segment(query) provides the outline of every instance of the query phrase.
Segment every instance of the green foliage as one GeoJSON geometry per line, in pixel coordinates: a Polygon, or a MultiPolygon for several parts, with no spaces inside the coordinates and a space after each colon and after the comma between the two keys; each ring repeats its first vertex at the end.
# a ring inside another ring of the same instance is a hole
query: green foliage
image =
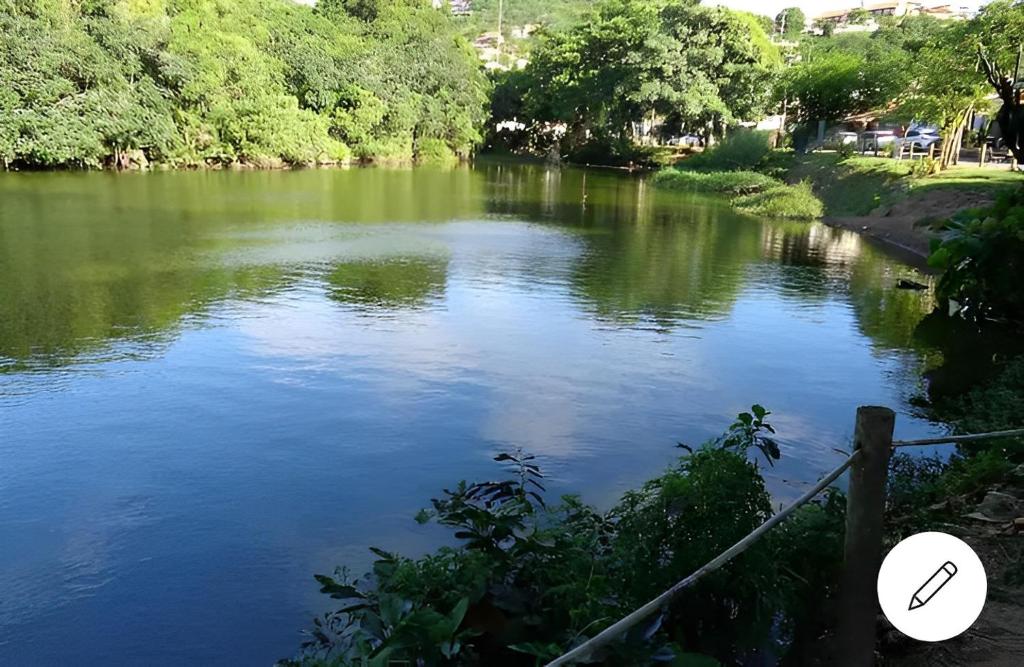
{"type": "Polygon", "coordinates": [[[825,490],[823,498],[809,503],[798,510],[791,517],[766,536],[770,541],[778,574],[776,585],[785,614],[780,617],[781,630],[790,636],[787,656],[790,664],[809,664],[816,661],[800,659],[808,649],[816,658],[820,657],[818,642],[823,633],[836,627],[836,619],[827,612],[835,606],[832,602],[837,596],[842,567],[845,530],[846,496],[835,488],[825,490]]]}
{"type": "MultiPolygon", "coordinates": [[[[582,20],[593,8],[597,0],[512,0],[503,2],[503,26],[541,25],[555,29],[565,29],[582,20]]],[[[498,22],[499,4],[500,0],[473,0],[471,4],[472,14],[464,20],[472,34],[494,29],[498,22]]],[[[507,26],[503,31],[507,34],[507,26]]]]}
{"type": "Polygon", "coordinates": [[[1004,318],[1019,322],[1024,321],[1024,294],[1020,289],[1020,277],[1024,268],[1024,186],[1015,191],[1003,194],[992,207],[962,211],[942,224],[941,239],[933,239],[929,265],[944,272],[938,284],[938,293],[942,298],[955,301],[964,317],[974,320],[1004,318]]]}
{"type": "Polygon", "coordinates": [[[776,16],[774,22],[775,30],[780,33],[782,37],[788,40],[798,39],[805,28],[806,20],[806,14],[798,7],[792,7],[781,10],[776,16]]]}
{"type": "Polygon", "coordinates": [[[871,13],[862,7],[858,7],[850,10],[847,16],[847,22],[852,25],[862,25],[868,23],[871,18],[871,13]]]}
{"type": "Polygon", "coordinates": [[[752,193],[779,186],[779,181],[762,173],[749,171],[704,172],[676,169],[666,169],[658,172],[652,177],[652,183],[658,187],[677,190],[690,190],[704,192],[718,192],[736,195],[752,193]]]}
{"type": "Polygon", "coordinates": [[[712,148],[687,159],[682,164],[685,168],[708,171],[737,170],[759,170],[766,164],[773,149],[771,133],[759,131],[739,131],[731,134],[712,148]]]}
{"type": "MultiPolygon", "coordinates": [[[[414,560],[377,550],[373,572],[357,580],[341,569],[332,577],[317,575],[323,592],[340,601],[340,608],[317,619],[297,663],[384,664],[385,659],[412,660],[424,665],[521,664],[547,661],[654,597],[722,552],[771,516],[771,504],[758,466],[744,454],[756,446],[771,460],[779,457],[778,447],[764,434],[773,432],[763,407],[753,406],[720,438],[690,452],[659,477],[628,493],[605,515],[567,495],[556,507],[545,504],[542,472],[531,455],[503,454],[495,459],[510,465],[514,474],[501,481],[456,485],[416,518],[449,527],[460,544],[414,560]]],[[[688,589],[666,611],[635,628],[599,658],[609,664],[648,664],[653,660],[682,660],[690,665],[733,660],[773,641],[773,630],[782,621],[792,630],[832,588],[829,578],[837,561],[843,504],[832,495],[797,512],[784,536],[762,540],[730,564],[688,589]],[[814,573],[800,572],[808,562],[821,566],[814,573]]]]}
{"type": "Polygon", "coordinates": [[[842,35],[807,41],[800,62],[786,72],[783,89],[790,100],[796,102],[797,118],[803,121],[834,120],[853,114],[885,108],[894,99],[904,93],[910,82],[910,67],[913,56],[899,44],[860,33],[847,33],[842,35]]]}
{"type": "Polygon", "coordinates": [[[911,175],[916,163],[856,155],[851,157],[836,153],[814,153],[794,155],[787,177],[793,180],[809,180],[824,203],[826,214],[836,216],[867,215],[887,201],[896,197],[907,187],[907,177],[911,175]]]}
{"type": "Polygon", "coordinates": [[[795,185],[786,185],[739,197],[732,201],[738,210],[765,217],[801,219],[812,219],[821,217],[824,213],[823,203],[815,194],[809,182],[803,181],[795,185]]]}
{"type": "Polygon", "coordinates": [[[445,141],[435,138],[424,138],[417,143],[415,151],[416,160],[419,164],[442,165],[449,165],[458,161],[458,157],[445,141]]]}
{"type": "MultiPolygon", "coordinates": [[[[566,123],[565,152],[576,152],[589,142],[611,149],[633,138],[636,123],[653,115],[665,119],[667,128],[720,134],[725,126],[737,120],[758,116],[772,100],[772,75],[781,65],[781,57],[754,16],[719,8],[704,7],[690,0],[666,0],[657,4],[635,0],[605,0],[590,19],[564,31],[543,32],[522,75],[503,82],[522,91],[521,103],[514,105],[514,115],[494,116],[498,121],[515,117],[540,129],[548,123],[566,123]]],[[[494,111],[512,111],[511,104],[494,111]]],[[[502,99],[513,99],[513,94],[501,94],[502,99]]]]}
{"type": "Polygon", "coordinates": [[[96,0],[88,3],[60,2],[0,4],[0,158],[18,167],[127,166],[129,162],[159,161],[185,165],[243,162],[255,164],[340,162],[351,157],[413,159],[414,143],[426,141],[431,156],[445,154],[435,142],[442,141],[451,153],[466,155],[480,140],[487,86],[474,55],[448,16],[424,3],[323,2],[317,11],[285,0],[167,0],[161,3],[132,0],[96,0]]]}
{"type": "MultiPolygon", "coordinates": [[[[948,459],[936,457],[919,457],[897,452],[891,459],[888,482],[888,513],[892,518],[894,538],[898,538],[933,526],[936,520],[943,520],[943,512],[965,513],[979,501],[987,490],[1004,482],[1013,469],[1024,461],[1024,437],[981,440],[958,444],[956,453],[948,459]]],[[[981,433],[1024,428],[1024,357],[1016,357],[1004,363],[1002,370],[993,378],[977,384],[961,395],[944,398],[931,407],[932,417],[952,424],[956,433],[981,433]]]]}
{"type": "Polygon", "coordinates": [[[809,182],[803,181],[796,185],[789,185],[762,172],[767,171],[786,171],[780,165],[780,156],[789,157],[779,151],[771,151],[768,133],[758,132],[737,132],[714,148],[684,161],[680,168],[663,170],[652,179],[654,185],[664,188],[719,192],[735,195],[731,205],[747,213],[766,217],[800,219],[820,218],[824,213],[824,205],[814,192],[809,182]]]}
{"type": "MultiPolygon", "coordinates": [[[[1017,357],[1005,363],[1000,372],[993,380],[973,388],[961,396],[949,399],[936,407],[940,415],[954,423],[959,432],[970,433],[1009,430],[1024,427],[1024,357],[1017,357]]],[[[981,443],[963,443],[960,449],[969,454],[992,451],[1001,455],[1007,460],[1018,462],[1024,461],[1024,438],[985,441],[981,443]]]]}

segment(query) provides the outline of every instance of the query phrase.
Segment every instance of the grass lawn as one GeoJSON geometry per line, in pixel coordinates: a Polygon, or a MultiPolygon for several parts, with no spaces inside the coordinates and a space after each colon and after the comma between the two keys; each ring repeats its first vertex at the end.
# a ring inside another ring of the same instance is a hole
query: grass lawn
{"type": "Polygon", "coordinates": [[[941,190],[958,190],[967,192],[995,194],[1006,188],[1024,184],[1024,174],[1012,172],[1007,168],[954,167],[944,172],[926,177],[914,177],[912,173],[915,162],[862,156],[845,157],[836,153],[815,153],[793,156],[786,180],[792,183],[807,179],[812,183],[816,194],[824,203],[826,216],[858,216],[867,215],[880,206],[893,204],[909,197],[916,198],[941,190]]]}
{"type": "Polygon", "coordinates": [[[1010,171],[1008,167],[995,168],[967,167],[952,167],[946,171],[925,178],[914,180],[913,185],[914,192],[919,192],[942,189],[952,189],[982,191],[989,191],[995,194],[1007,188],[1024,184],[1024,173],[1010,171]]]}
{"type": "Polygon", "coordinates": [[[810,179],[816,193],[824,202],[826,215],[837,216],[849,216],[866,215],[879,206],[900,197],[907,190],[911,173],[911,162],[886,158],[864,157],[858,156],[845,158],[837,153],[814,153],[794,156],[786,180],[792,183],[810,179]]]}

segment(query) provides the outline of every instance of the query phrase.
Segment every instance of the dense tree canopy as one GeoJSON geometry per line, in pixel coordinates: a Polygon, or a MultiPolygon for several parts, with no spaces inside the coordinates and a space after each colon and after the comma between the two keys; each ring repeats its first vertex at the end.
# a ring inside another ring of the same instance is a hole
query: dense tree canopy
{"type": "Polygon", "coordinates": [[[544,34],[526,70],[503,83],[512,93],[498,92],[496,114],[500,120],[505,113],[536,122],[563,122],[569,127],[569,144],[579,145],[588,141],[624,141],[632,135],[634,122],[655,115],[673,125],[704,133],[719,133],[728,123],[758,116],[772,101],[772,76],[781,65],[781,58],[754,16],[700,5],[696,0],[606,0],[589,19],[568,30],[544,34]]]}
{"type": "Polygon", "coordinates": [[[350,157],[408,160],[423,152],[433,155],[467,153],[476,144],[485,114],[486,84],[474,55],[447,14],[433,9],[427,0],[323,0],[317,10],[284,0],[0,0],[0,160],[28,166],[92,166],[146,159],[182,164],[283,161],[293,163],[329,162],[350,157]]]}

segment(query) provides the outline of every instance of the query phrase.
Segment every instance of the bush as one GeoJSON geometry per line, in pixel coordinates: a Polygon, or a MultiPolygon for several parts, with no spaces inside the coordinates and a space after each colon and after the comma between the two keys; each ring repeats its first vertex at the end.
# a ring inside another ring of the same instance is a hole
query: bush
{"type": "MultiPolygon", "coordinates": [[[[1024,357],[1017,357],[1007,362],[993,380],[973,388],[961,396],[943,401],[937,408],[944,418],[954,424],[960,433],[973,433],[1010,430],[1024,427],[1024,357]]],[[[1006,459],[1016,462],[1024,462],[1024,438],[981,441],[974,443],[964,443],[960,447],[965,453],[973,454],[989,451],[997,451],[1006,459]]]]}
{"type": "Polygon", "coordinates": [[[419,140],[417,143],[415,159],[417,163],[425,165],[445,166],[449,166],[458,162],[458,157],[444,141],[439,139],[424,138],[419,140]]]}
{"type": "MultiPolygon", "coordinates": [[[[449,527],[460,544],[414,560],[374,548],[377,559],[370,574],[355,579],[341,568],[332,576],[316,575],[322,591],[341,602],[339,608],[317,619],[298,659],[285,664],[329,662],[333,664],[384,664],[390,659],[429,665],[529,665],[545,662],[643,604],[735,543],[772,515],[771,504],[758,465],[746,456],[751,448],[760,449],[770,463],[780,456],[765,409],[755,405],[750,413],[743,413],[722,437],[688,453],[662,475],[629,494],[606,515],[567,495],[556,507],[545,504],[542,472],[530,455],[501,453],[495,460],[511,465],[515,474],[503,481],[456,485],[416,518],[449,527]]],[[[838,561],[842,503],[830,495],[822,504],[806,506],[795,515],[783,539],[764,539],[719,571],[687,590],[663,613],[640,625],[598,657],[608,664],[642,664],[679,657],[709,661],[709,655],[728,662],[777,641],[780,622],[791,628],[830,587],[824,580],[838,561]],[[815,573],[800,569],[815,563],[815,573]]]]}
{"type": "Polygon", "coordinates": [[[654,185],[668,189],[710,192],[719,192],[737,195],[754,193],[780,186],[779,182],[769,176],[757,172],[745,171],[714,172],[708,173],[674,169],[668,169],[657,172],[651,181],[654,185]]]}
{"type": "Polygon", "coordinates": [[[957,303],[961,315],[972,320],[1003,318],[1017,322],[1024,322],[1024,290],[1020,290],[1020,276],[1024,274],[1024,187],[1013,192],[1004,193],[992,207],[964,210],[941,224],[941,239],[932,240],[929,265],[944,272],[936,288],[940,298],[957,303]]]}
{"type": "Polygon", "coordinates": [[[762,131],[736,131],[712,148],[690,158],[683,163],[685,168],[704,171],[721,170],[758,170],[770,157],[772,150],[771,133],[762,131]]]}
{"type": "Polygon", "coordinates": [[[804,181],[796,185],[782,185],[753,194],[739,197],[733,200],[733,205],[745,212],[766,217],[800,219],[812,219],[821,217],[824,212],[823,204],[814,193],[809,182],[804,181]]]}

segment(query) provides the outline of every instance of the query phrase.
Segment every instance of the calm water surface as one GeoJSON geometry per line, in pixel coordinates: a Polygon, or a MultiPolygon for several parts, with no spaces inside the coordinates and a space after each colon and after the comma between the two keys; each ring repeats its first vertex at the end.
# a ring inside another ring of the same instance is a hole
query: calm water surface
{"type": "Polygon", "coordinates": [[[899,411],[898,434],[911,437],[939,430],[911,416],[907,401],[928,351],[913,344],[913,327],[930,306],[928,294],[891,289],[898,276],[928,281],[848,233],[813,224],[778,223],[739,216],[715,201],[653,190],[637,177],[487,164],[448,172],[363,170],[278,173],[0,174],[0,664],[267,664],[292,654],[311,615],[325,607],[310,576],[344,562],[363,568],[368,544],[415,553],[437,546],[443,535],[410,519],[442,485],[496,474],[492,455],[518,446],[538,455],[557,492],[578,491],[589,501],[606,507],[625,489],[655,474],[678,454],[675,442],[697,443],[720,432],[737,412],[758,401],[773,409],[784,458],[768,475],[772,491],[783,501],[835,465],[859,404],[885,404],[899,411]]]}

